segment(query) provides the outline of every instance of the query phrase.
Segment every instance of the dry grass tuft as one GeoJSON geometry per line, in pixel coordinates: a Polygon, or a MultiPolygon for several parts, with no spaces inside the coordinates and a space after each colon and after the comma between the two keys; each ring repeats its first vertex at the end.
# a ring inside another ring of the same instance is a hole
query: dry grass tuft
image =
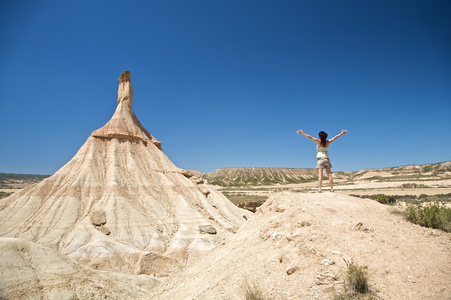
{"type": "Polygon", "coordinates": [[[372,291],[371,293],[368,282],[369,280],[368,267],[355,264],[351,262],[348,267],[346,274],[345,273],[344,290],[341,294],[335,294],[333,297],[334,300],[355,300],[359,299],[372,300],[379,299],[372,291]]]}
{"type": "Polygon", "coordinates": [[[262,290],[260,286],[254,281],[250,282],[248,281],[250,280],[246,279],[242,287],[242,290],[244,297],[245,300],[268,300],[272,299],[267,295],[267,293],[262,290]]]}

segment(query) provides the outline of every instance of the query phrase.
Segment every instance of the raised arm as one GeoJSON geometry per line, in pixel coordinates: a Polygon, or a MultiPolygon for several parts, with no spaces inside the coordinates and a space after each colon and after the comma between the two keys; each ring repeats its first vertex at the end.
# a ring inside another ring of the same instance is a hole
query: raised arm
{"type": "Polygon", "coordinates": [[[329,140],[329,144],[331,143],[338,138],[343,135],[347,133],[347,130],[344,130],[343,128],[342,132],[329,140]]]}
{"type": "Polygon", "coordinates": [[[302,130],[303,129],[301,129],[297,131],[297,133],[306,137],[313,141],[318,143],[319,142],[321,141],[317,138],[315,138],[309,135],[304,133],[302,130]]]}

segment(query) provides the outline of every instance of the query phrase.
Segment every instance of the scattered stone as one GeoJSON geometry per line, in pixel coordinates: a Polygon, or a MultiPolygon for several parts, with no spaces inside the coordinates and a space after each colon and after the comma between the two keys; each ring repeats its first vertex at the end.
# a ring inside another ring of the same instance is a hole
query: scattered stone
{"type": "Polygon", "coordinates": [[[367,232],[367,233],[372,231],[372,229],[371,228],[363,227],[363,223],[362,222],[358,222],[351,228],[356,231],[360,231],[367,232]]]}
{"type": "Polygon", "coordinates": [[[310,239],[310,241],[315,241],[316,239],[316,235],[313,235],[310,239]]]}
{"type": "Polygon", "coordinates": [[[331,254],[340,255],[341,255],[341,252],[336,250],[335,250],[331,252],[333,253],[331,254]]]}
{"type": "Polygon", "coordinates": [[[201,184],[204,183],[204,180],[201,178],[194,176],[193,175],[190,179],[193,183],[197,184],[201,184]]]}
{"type": "Polygon", "coordinates": [[[292,235],[290,234],[292,233],[288,233],[286,234],[286,238],[288,241],[292,241],[293,239],[292,235]]]}
{"type": "Polygon", "coordinates": [[[286,205],[284,204],[280,204],[276,207],[275,211],[278,212],[284,212],[286,209],[286,205]]]}
{"type": "Polygon", "coordinates": [[[363,223],[361,222],[357,222],[352,228],[352,229],[357,231],[360,230],[363,225],[363,223]]]}
{"type": "Polygon", "coordinates": [[[195,175],[189,170],[183,170],[182,169],[181,174],[188,178],[190,178],[195,175]]]}
{"type": "Polygon", "coordinates": [[[217,232],[215,228],[211,225],[199,225],[199,232],[201,233],[216,234],[217,232]]]}
{"type": "Polygon", "coordinates": [[[90,218],[93,225],[98,226],[100,226],[106,224],[107,220],[106,217],[106,213],[103,211],[93,211],[91,214],[90,218]]]}
{"type": "Polygon", "coordinates": [[[103,234],[108,235],[110,234],[110,230],[105,226],[102,225],[102,226],[97,227],[97,231],[98,230],[103,233],[103,234]]]}
{"type": "Polygon", "coordinates": [[[321,263],[321,264],[325,266],[334,265],[335,263],[333,260],[326,258],[322,260],[321,263]]]}
{"type": "Polygon", "coordinates": [[[210,194],[210,190],[206,187],[202,185],[198,187],[201,192],[206,196],[208,196],[210,194]]]}
{"type": "Polygon", "coordinates": [[[295,267],[290,267],[286,270],[286,274],[288,275],[292,275],[293,274],[300,269],[299,268],[298,266],[293,266],[295,267]]]}
{"type": "Polygon", "coordinates": [[[325,285],[332,284],[339,279],[338,278],[335,274],[330,273],[326,271],[318,275],[317,276],[316,285],[325,285]]]}
{"type": "Polygon", "coordinates": [[[306,227],[311,226],[311,223],[307,221],[302,221],[300,225],[302,226],[300,227],[306,227]]]}

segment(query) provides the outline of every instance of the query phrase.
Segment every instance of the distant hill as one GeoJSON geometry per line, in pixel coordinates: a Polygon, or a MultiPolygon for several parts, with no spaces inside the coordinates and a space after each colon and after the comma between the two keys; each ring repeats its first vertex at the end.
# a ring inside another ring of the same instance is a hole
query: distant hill
{"type": "MultiPolygon", "coordinates": [[[[248,168],[221,168],[209,173],[204,173],[193,170],[188,170],[194,175],[207,180],[209,184],[226,187],[255,186],[284,184],[297,183],[312,182],[317,180],[317,170],[313,168],[267,168],[252,167],[248,168]]],[[[365,180],[390,181],[415,180],[446,179],[451,179],[451,160],[446,162],[418,165],[411,165],[355,171],[334,172],[334,178],[352,181],[365,180]]],[[[22,188],[28,185],[36,183],[50,176],[47,175],[15,174],[0,173],[0,188],[7,189],[22,188]]]]}
{"type": "Polygon", "coordinates": [[[0,188],[3,189],[17,189],[22,188],[31,184],[37,183],[50,176],[50,175],[23,174],[6,173],[0,173],[0,188]]]}
{"type": "MultiPolygon", "coordinates": [[[[254,186],[299,183],[317,181],[317,169],[287,168],[222,168],[210,173],[205,173],[201,176],[210,184],[227,187],[254,186]]],[[[388,181],[415,180],[444,179],[451,178],[451,161],[420,165],[412,165],[356,171],[334,172],[334,178],[351,181],[366,180],[388,181]]]]}
{"type": "Polygon", "coordinates": [[[250,186],[269,185],[282,184],[299,183],[315,181],[317,178],[317,169],[275,168],[220,168],[211,173],[204,174],[203,178],[207,180],[209,184],[224,186],[250,186]]]}

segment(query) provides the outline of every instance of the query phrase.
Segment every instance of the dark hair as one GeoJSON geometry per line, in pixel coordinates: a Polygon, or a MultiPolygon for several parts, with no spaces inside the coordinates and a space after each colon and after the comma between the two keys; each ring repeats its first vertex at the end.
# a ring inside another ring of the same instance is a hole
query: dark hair
{"type": "Polygon", "coordinates": [[[326,147],[327,139],[327,135],[328,137],[327,133],[323,132],[325,131],[320,131],[319,133],[319,137],[321,142],[321,146],[326,147]]]}

